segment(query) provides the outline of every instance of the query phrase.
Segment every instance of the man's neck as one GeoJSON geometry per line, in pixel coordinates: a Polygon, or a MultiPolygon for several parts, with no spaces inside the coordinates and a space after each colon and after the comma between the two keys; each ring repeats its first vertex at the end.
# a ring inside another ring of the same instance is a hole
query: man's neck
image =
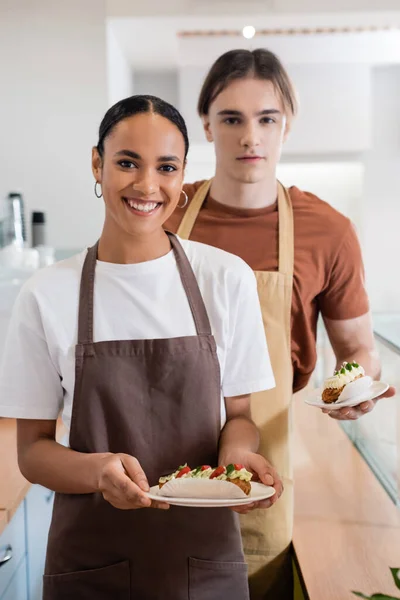
{"type": "Polygon", "coordinates": [[[218,202],[225,205],[237,208],[250,209],[264,208],[273,205],[277,198],[277,181],[275,173],[269,177],[267,177],[263,180],[256,183],[241,183],[222,173],[217,171],[211,185],[210,193],[211,197],[218,202]]]}

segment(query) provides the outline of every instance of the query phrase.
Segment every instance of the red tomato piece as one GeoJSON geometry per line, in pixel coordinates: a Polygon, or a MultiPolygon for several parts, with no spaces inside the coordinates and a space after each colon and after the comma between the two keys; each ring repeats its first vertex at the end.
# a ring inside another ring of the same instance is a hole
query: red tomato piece
{"type": "Polygon", "coordinates": [[[189,466],[185,466],[187,467],[182,468],[176,477],[177,478],[179,478],[188,473],[192,470],[191,469],[189,466]]]}
{"type": "Polygon", "coordinates": [[[223,466],[218,466],[211,475],[210,478],[211,479],[215,478],[225,473],[225,467],[223,466]]]}

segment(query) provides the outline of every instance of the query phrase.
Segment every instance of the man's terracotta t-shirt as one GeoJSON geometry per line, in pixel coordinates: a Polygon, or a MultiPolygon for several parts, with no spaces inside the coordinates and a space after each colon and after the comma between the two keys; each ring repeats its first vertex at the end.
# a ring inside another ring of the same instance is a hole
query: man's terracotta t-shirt
{"type": "MultiPolygon", "coordinates": [[[[292,329],[291,349],[294,373],[293,390],[297,391],[305,387],[314,369],[316,361],[316,326],[319,313],[330,319],[342,320],[355,318],[368,312],[369,306],[364,281],[364,270],[359,242],[351,221],[326,203],[310,193],[291,187],[289,191],[293,207],[294,223],[294,274],[291,323],[292,329]]],[[[239,256],[255,271],[278,271],[278,214],[277,203],[268,207],[259,209],[240,209],[222,205],[209,196],[203,205],[189,239],[217,247],[239,256]]],[[[183,209],[177,208],[165,225],[166,229],[176,233],[187,208],[183,209]]],[[[203,181],[183,186],[190,201],[203,181]]]]}

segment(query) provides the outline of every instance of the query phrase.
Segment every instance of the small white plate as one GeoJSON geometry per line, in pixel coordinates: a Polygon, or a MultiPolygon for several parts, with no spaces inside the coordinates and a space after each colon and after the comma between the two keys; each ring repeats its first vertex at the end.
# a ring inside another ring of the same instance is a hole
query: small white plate
{"type": "Polygon", "coordinates": [[[224,507],[231,507],[244,505],[270,498],[275,494],[275,488],[256,482],[252,482],[250,495],[242,499],[231,499],[222,498],[218,499],[196,498],[179,498],[163,496],[162,493],[162,488],[160,489],[158,485],[151,487],[147,495],[150,499],[161,502],[165,502],[174,506],[211,508],[224,507]]]}
{"type": "Polygon", "coordinates": [[[321,397],[322,391],[321,389],[315,390],[315,396],[306,397],[304,400],[307,404],[319,408],[323,408],[331,410],[337,410],[344,407],[353,407],[367,401],[372,400],[387,391],[389,387],[387,383],[380,381],[374,381],[371,385],[365,392],[361,394],[340,402],[328,403],[323,402],[321,397]]]}

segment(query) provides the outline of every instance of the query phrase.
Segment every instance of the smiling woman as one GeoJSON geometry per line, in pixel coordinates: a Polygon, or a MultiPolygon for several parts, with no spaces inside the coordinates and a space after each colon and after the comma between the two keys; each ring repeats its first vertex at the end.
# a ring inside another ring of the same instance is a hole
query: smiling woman
{"type": "Polygon", "coordinates": [[[186,126],[177,109],[153,96],[132,96],[111,107],[100,124],[99,141],[91,153],[96,195],[104,198],[106,213],[100,240],[87,251],[38,272],[22,290],[14,309],[0,373],[0,416],[18,418],[18,459],[23,476],[56,492],[52,523],[49,534],[44,583],[44,600],[126,599],[201,600],[249,600],[248,584],[237,513],[268,507],[283,493],[280,478],[264,457],[258,454],[258,432],[250,416],[250,394],[275,386],[262,323],[254,273],[241,259],[210,246],[180,239],[162,227],[180,201],[188,146],[186,126]],[[269,500],[254,499],[249,505],[217,510],[177,508],[162,514],[170,505],[149,499],[149,488],[158,482],[160,476],[187,462],[196,465],[240,464],[253,473],[254,482],[274,485],[276,493],[269,500]],[[69,434],[69,448],[55,441],[56,420],[60,412],[69,434]]]}
{"type": "MultiPolygon", "coordinates": [[[[182,192],[184,170],[189,144],[185,122],[179,112],[172,106],[158,98],[151,96],[134,96],[119,102],[108,110],[100,126],[99,142],[92,152],[92,168],[97,183],[101,184],[106,210],[106,218],[99,246],[99,257],[112,261],[113,249],[116,233],[118,237],[118,248],[131,246],[131,236],[145,233],[151,236],[150,242],[163,238],[165,249],[170,246],[160,227],[172,213],[176,207],[182,192]]],[[[127,262],[132,262],[133,255],[128,251],[127,262]]],[[[152,244],[156,253],[157,244],[152,244]]]]}

